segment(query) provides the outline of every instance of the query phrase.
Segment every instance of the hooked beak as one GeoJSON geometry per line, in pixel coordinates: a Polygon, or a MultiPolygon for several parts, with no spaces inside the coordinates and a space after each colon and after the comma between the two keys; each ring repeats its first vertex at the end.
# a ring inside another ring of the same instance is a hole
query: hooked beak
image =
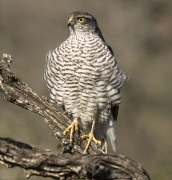
{"type": "Polygon", "coordinates": [[[68,27],[73,25],[74,23],[74,21],[73,16],[71,16],[68,21],[68,25],[67,23],[68,27]]]}

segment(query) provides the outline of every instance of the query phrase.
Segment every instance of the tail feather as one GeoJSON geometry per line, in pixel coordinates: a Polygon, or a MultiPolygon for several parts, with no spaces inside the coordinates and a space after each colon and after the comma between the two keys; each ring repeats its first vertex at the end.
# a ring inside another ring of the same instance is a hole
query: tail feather
{"type": "Polygon", "coordinates": [[[117,149],[116,138],[115,128],[114,127],[110,127],[107,131],[106,135],[110,142],[112,148],[115,153],[117,149]]]}
{"type": "Polygon", "coordinates": [[[102,140],[102,149],[106,154],[109,149],[109,145],[111,145],[113,151],[115,152],[117,148],[116,141],[115,123],[115,122],[112,114],[113,113],[111,113],[108,119],[108,120],[101,124],[102,123],[98,123],[97,122],[96,127],[94,131],[94,134],[96,138],[97,139],[102,140]]]}
{"type": "Polygon", "coordinates": [[[110,142],[112,148],[115,153],[117,149],[116,136],[115,127],[114,120],[112,114],[110,114],[109,120],[107,125],[109,125],[105,128],[107,128],[106,135],[106,136],[110,142]]]}

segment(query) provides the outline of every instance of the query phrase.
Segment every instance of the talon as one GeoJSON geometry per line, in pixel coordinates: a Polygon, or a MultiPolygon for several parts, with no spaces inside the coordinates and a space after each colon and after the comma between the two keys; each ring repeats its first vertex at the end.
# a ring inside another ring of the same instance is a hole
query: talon
{"type": "Polygon", "coordinates": [[[101,145],[101,141],[96,140],[94,136],[92,140],[96,143],[96,144],[101,145]]]}
{"type": "Polygon", "coordinates": [[[73,135],[76,130],[77,132],[79,127],[80,128],[79,124],[78,123],[77,119],[75,119],[70,126],[66,127],[68,128],[63,132],[63,136],[64,135],[68,134],[66,133],[69,132],[70,129],[70,142],[73,142],[73,135]]]}
{"type": "Polygon", "coordinates": [[[83,140],[89,138],[88,141],[88,142],[84,151],[83,154],[87,154],[88,149],[91,142],[92,141],[94,141],[96,144],[101,145],[101,141],[96,140],[92,132],[89,133],[89,134],[81,136],[81,140],[83,140]]]}
{"type": "Polygon", "coordinates": [[[66,135],[68,131],[72,128],[72,125],[68,126],[68,127],[64,132],[63,130],[63,135],[66,135]]]}

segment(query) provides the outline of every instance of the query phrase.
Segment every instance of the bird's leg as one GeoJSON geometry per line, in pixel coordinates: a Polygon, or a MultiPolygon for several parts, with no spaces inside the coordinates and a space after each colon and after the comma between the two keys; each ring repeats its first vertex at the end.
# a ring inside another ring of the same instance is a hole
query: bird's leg
{"type": "Polygon", "coordinates": [[[66,127],[68,128],[63,132],[63,136],[64,134],[65,136],[70,129],[70,142],[73,142],[73,135],[76,130],[77,132],[79,127],[80,128],[79,124],[78,123],[77,118],[75,118],[73,122],[72,122],[70,126],[66,127]]]}
{"type": "Polygon", "coordinates": [[[100,145],[101,145],[101,141],[96,140],[93,133],[95,125],[95,118],[93,121],[91,130],[89,134],[81,136],[81,140],[88,138],[89,138],[88,141],[88,142],[85,149],[83,154],[86,154],[88,150],[89,146],[92,140],[93,141],[97,144],[100,145]]]}
{"type": "Polygon", "coordinates": [[[103,146],[102,149],[105,154],[107,154],[107,148],[108,150],[107,146],[107,142],[105,141],[103,146]]]}

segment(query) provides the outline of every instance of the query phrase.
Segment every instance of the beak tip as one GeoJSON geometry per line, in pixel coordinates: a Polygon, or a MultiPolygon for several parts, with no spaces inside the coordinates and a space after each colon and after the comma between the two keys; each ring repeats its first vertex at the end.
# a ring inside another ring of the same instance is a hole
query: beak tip
{"type": "Polygon", "coordinates": [[[73,14],[69,19],[67,24],[68,26],[68,27],[73,25],[74,23],[73,14]]]}
{"type": "Polygon", "coordinates": [[[67,25],[68,27],[72,25],[70,21],[68,21],[67,25]]]}

